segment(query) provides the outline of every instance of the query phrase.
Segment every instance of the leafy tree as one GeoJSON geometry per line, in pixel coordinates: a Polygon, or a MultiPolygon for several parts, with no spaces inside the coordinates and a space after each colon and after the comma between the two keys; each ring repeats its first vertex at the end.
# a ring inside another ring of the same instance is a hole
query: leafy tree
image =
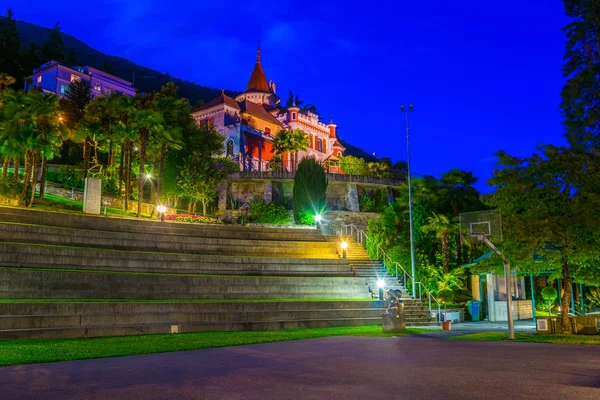
{"type": "Polygon", "coordinates": [[[42,63],[44,63],[53,60],[60,62],[65,62],[65,55],[64,42],[59,23],[57,22],[54,27],[49,33],[41,49],[41,59],[42,63]]]}
{"type": "Polygon", "coordinates": [[[600,224],[600,193],[597,183],[600,165],[597,155],[548,145],[540,148],[540,152],[522,159],[499,153],[499,166],[490,182],[497,189],[487,200],[490,205],[502,211],[504,241],[500,247],[509,258],[513,266],[524,272],[554,271],[553,277],[560,277],[562,285],[562,307],[561,324],[564,332],[570,332],[568,312],[570,306],[572,277],[576,282],[595,284],[599,283],[600,269],[600,236],[598,228],[600,224]]]}
{"type": "Polygon", "coordinates": [[[0,72],[13,77],[17,80],[21,80],[22,74],[20,62],[20,41],[19,34],[13,12],[11,8],[9,8],[6,13],[6,17],[0,20],[0,72]]]}
{"type": "Polygon", "coordinates": [[[370,170],[368,164],[364,159],[352,156],[340,156],[340,167],[344,173],[350,175],[365,176],[369,174],[370,170]]]}
{"type": "Polygon", "coordinates": [[[326,192],[328,184],[324,169],[314,158],[302,158],[294,178],[293,199],[293,209],[295,221],[300,221],[302,213],[310,213],[311,215],[324,214],[326,210],[326,192]]]}
{"type": "Polygon", "coordinates": [[[554,303],[558,296],[557,290],[555,288],[548,286],[549,287],[544,287],[541,292],[542,297],[545,301],[548,308],[548,311],[550,315],[551,313],[551,309],[554,304],[554,303]]]}
{"type": "Polygon", "coordinates": [[[600,101],[600,83],[597,77],[600,72],[600,4],[596,1],[563,0],[566,12],[571,21],[565,28],[567,39],[563,73],[567,81],[562,91],[562,101],[561,106],[565,120],[567,135],[571,143],[583,146],[593,146],[597,147],[600,142],[600,101]]]}

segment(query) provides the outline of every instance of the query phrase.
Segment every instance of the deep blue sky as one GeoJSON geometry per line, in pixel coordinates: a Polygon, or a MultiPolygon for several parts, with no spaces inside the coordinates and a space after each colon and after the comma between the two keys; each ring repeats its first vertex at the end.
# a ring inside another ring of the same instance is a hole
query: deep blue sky
{"type": "Polygon", "coordinates": [[[481,179],[482,190],[495,164],[493,153],[501,149],[515,155],[530,155],[539,143],[563,143],[563,131],[559,109],[564,36],[561,30],[566,23],[561,0],[509,0],[500,2],[476,1],[451,2],[446,0],[357,2],[357,7],[346,1],[245,1],[108,0],[74,4],[72,0],[11,2],[17,18],[45,26],[60,22],[64,32],[71,34],[106,53],[122,56],[143,65],[209,86],[239,90],[245,87],[253,66],[257,41],[261,41],[263,65],[268,78],[277,82],[279,95],[285,99],[290,88],[307,102],[316,104],[324,118],[332,114],[342,138],[371,152],[397,160],[406,159],[405,126],[398,104],[414,102],[415,110],[411,115],[413,169],[416,173],[437,175],[453,167],[471,170],[481,179]]]}

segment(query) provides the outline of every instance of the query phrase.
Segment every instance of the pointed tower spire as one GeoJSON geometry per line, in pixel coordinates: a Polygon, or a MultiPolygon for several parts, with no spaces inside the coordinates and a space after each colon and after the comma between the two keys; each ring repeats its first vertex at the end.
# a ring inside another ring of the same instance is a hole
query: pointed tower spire
{"type": "Polygon", "coordinates": [[[333,120],[332,114],[330,114],[330,120],[329,124],[333,124],[334,123],[333,120]]]}
{"type": "Polygon", "coordinates": [[[257,91],[260,92],[271,93],[271,89],[269,85],[262,67],[261,63],[260,46],[260,41],[257,49],[256,62],[245,92],[257,91]]]}

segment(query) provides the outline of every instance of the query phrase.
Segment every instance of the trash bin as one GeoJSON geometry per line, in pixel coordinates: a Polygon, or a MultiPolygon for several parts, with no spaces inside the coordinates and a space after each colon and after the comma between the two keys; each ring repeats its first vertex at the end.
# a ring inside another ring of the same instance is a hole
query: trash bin
{"type": "Polygon", "coordinates": [[[481,302],[479,301],[471,301],[468,308],[471,318],[472,321],[479,321],[480,319],[480,308],[481,302]]]}

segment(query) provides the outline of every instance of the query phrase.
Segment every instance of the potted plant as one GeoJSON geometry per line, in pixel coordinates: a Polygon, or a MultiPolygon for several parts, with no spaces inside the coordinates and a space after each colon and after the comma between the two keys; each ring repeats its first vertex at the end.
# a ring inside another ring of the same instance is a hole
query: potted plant
{"type": "MultiPolygon", "coordinates": [[[[454,294],[453,290],[449,288],[446,288],[439,291],[439,296],[441,301],[444,305],[444,310],[448,309],[447,308],[446,305],[448,302],[452,302],[454,298],[454,294]]],[[[446,313],[444,313],[444,318],[442,321],[442,329],[446,331],[452,330],[451,329],[451,325],[452,321],[450,320],[445,320],[445,317],[446,313]]]]}

